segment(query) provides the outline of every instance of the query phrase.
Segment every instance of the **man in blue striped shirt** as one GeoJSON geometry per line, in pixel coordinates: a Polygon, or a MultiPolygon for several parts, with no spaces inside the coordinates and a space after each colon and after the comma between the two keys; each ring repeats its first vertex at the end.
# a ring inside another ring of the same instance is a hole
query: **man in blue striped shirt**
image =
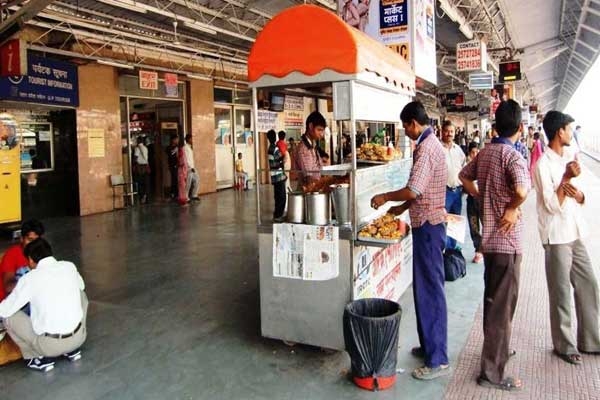
{"type": "Polygon", "coordinates": [[[273,222],[283,222],[285,218],[284,214],[286,203],[286,183],[287,177],[284,171],[284,156],[276,145],[277,135],[274,130],[267,131],[267,137],[269,141],[268,157],[271,181],[274,188],[274,195],[275,205],[273,222]]]}

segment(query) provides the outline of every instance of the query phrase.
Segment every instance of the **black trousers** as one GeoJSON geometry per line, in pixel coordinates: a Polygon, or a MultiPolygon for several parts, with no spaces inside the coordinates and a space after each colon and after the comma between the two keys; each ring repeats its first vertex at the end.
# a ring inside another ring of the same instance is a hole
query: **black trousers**
{"type": "Polygon", "coordinates": [[[274,199],[275,201],[274,218],[282,218],[285,210],[286,202],[286,181],[284,181],[273,183],[274,189],[274,199]]]}

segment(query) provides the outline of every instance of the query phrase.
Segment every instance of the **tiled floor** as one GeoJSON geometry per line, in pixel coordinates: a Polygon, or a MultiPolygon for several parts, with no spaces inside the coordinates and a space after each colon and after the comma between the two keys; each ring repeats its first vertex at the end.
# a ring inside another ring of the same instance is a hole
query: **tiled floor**
{"type": "MultiPolygon", "coordinates": [[[[427,383],[413,380],[409,373],[419,362],[407,353],[417,343],[411,292],[407,292],[401,300],[404,311],[400,332],[398,367],[404,370],[393,389],[379,393],[369,393],[356,388],[346,377],[350,358],[344,353],[329,354],[307,346],[288,347],[278,341],[260,337],[260,327],[255,198],[253,192],[226,191],[203,197],[201,203],[184,208],[173,205],[158,205],[82,218],[64,218],[45,221],[58,257],[76,262],[86,281],[90,300],[89,335],[81,362],[74,364],[60,362],[55,370],[46,375],[26,370],[20,362],[0,368],[0,399],[62,399],[312,399],[441,399],[446,389],[449,398],[499,398],[495,391],[478,390],[473,381],[479,360],[480,320],[472,322],[482,298],[482,266],[469,264],[467,277],[446,286],[449,311],[449,354],[456,372],[454,376],[427,383]]],[[[515,343],[520,352],[513,364],[530,389],[524,395],[540,399],[563,398],[569,387],[596,388],[578,398],[593,398],[599,394],[598,360],[586,357],[586,366],[578,370],[560,363],[550,355],[549,334],[546,326],[545,283],[537,249],[525,263],[529,266],[523,278],[533,292],[522,295],[515,332],[515,343]]],[[[528,247],[535,248],[538,239],[533,228],[528,230],[528,247]]],[[[465,246],[465,255],[472,258],[472,247],[465,246]]],[[[598,202],[590,203],[597,212],[598,202]]]]}
{"type": "MultiPolygon", "coordinates": [[[[522,267],[519,300],[514,322],[512,348],[517,349],[517,354],[509,365],[507,373],[511,376],[519,376],[524,382],[523,391],[516,393],[509,393],[481,388],[476,385],[475,380],[479,371],[479,358],[483,341],[481,306],[478,311],[466,345],[461,354],[454,375],[445,395],[445,399],[530,399],[534,400],[547,399],[600,399],[600,356],[583,355],[583,366],[574,366],[561,360],[552,353],[548,311],[548,295],[545,276],[543,250],[537,231],[537,215],[535,211],[535,198],[531,195],[525,207],[525,222],[527,226],[525,240],[527,250],[524,254],[522,267]]],[[[597,271],[600,269],[600,248],[597,244],[600,239],[600,232],[597,228],[600,223],[599,207],[600,195],[600,164],[584,157],[584,162],[591,169],[582,189],[586,193],[588,206],[586,210],[586,215],[592,234],[587,240],[588,249],[597,271]]]]}

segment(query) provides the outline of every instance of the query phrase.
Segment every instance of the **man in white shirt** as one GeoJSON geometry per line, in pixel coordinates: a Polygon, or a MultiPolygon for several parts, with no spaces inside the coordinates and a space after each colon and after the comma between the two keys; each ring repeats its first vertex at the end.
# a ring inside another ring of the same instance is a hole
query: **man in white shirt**
{"type": "MultiPolygon", "coordinates": [[[[455,128],[451,121],[445,121],[442,125],[442,142],[446,158],[448,173],[446,188],[446,197],[445,206],[447,213],[461,215],[462,207],[462,185],[458,176],[460,172],[465,164],[466,158],[465,154],[459,145],[454,142],[455,134],[455,128]]],[[[458,246],[455,238],[447,237],[446,244],[446,249],[454,249],[458,246]]]]}
{"type": "Polygon", "coordinates": [[[600,295],[597,277],[582,239],[587,234],[582,209],[585,199],[577,178],[581,171],[579,163],[573,153],[566,150],[573,139],[570,123],[574,121],[572,117],[557,111],[550,111],[545,116],[543,125],[549,144],[547,149],[537,163],[534,175],[534,183],[537,194],[538,226],[540,235],[545,251],[546,275],[550,301],[550,319],[554,352],[565,361],[574,364],[581,364],[582,360],[580,352],[600,354],[600,295]],[[573,335],[571,320],[572,298],[572,289],[574,293],[577,321],[577,341],[573,335]]]}
{"type": "Polygon", "coordinates": [[[32,271],[22,277],[8,297],[0,303],[0,314],[8,333],[20,349],[29,368],[45,372],[52,370],[55,362],[54,358],[62,355],[73,361],[79,360],[81,356],[80,348],[87,336],[86,319],[88,302],[84,291],[85,285],[74,264],[64,261],[57,261],[52,255],[52,250],[46,239],[38,238],[27,245],[24,250],[32,271]],[[31,317],[24,313],[20,308],[30,303],[31,317]]]}
{"type": "Polygon", "coordinates": [[[148,200],[148,196],[150,189],[150,168],[148,156],[148,150],[144,143],[144,136],[138,136],[137,140],[137,144],[134,150],[134,160],[135,162],[133,171],[135,180],[138,185],[138,192],[142,203],[146,203],[148,200]]]}
{"type": "Polygon", "coordinates": [[[192,201],[199,201],[198,193],[199,187],[199,177],[195,169],[194,157],[192,147],[192,135],[188,133],[185,137],[185,144],[183,147],[187,165],[188,168],[186,184],[186,193],[192,201]]]}

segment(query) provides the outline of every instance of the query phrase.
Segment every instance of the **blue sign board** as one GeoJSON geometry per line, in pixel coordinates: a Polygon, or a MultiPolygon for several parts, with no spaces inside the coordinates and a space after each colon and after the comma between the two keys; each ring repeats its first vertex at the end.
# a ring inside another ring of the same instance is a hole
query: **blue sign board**
{"type": "Polygon", "coordinates": [[[387,34],[405,32],[408,30],[408,2],[404,0],[385,0],[380,2],[380,34],[387,34]]]}
{"type": "Polygon", "coordinates": [[[78,85],[78,71],[76,65],[69,63],[41,57],[28,54],[28,75],[3,78],[0,78],[0,99],[12,101],[35,103],[50,105],[74,107],[79,106],[78,85]]]}

